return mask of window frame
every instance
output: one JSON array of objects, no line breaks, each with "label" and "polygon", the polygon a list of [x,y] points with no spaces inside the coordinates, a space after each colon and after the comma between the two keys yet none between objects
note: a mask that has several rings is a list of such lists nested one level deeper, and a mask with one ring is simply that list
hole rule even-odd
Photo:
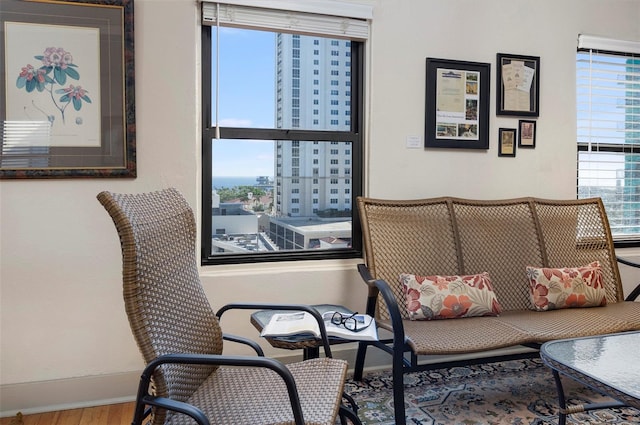
[{"label": "window frame", "polygon": [[[279,141],[299,141],[325,143],[338,142],[351,142],[351,206],[356,205],[355,198],[363,193],[364,169],[364,69],[365,41],[351,40],[350,60],[351,64],[350,88],[351,92],[351,122],[349,131],[310,130],[265,128],[216,127],[212,121],[213,70],[211,65],[213,52],[212,42],[213,26],[201,25],[202,91],[202,200],[201,233],[201,265],[240,264],[305,260],[323,260],[361,258],[363,254],[361,224],[356,208],[351,207],[351,247],[331,250],[300,250],[254,253],[212,255],[212,224],[212,143],[216,138],[228,140],[232,139],[247,140],[257,139]],[[322,37],[332,38],[331,34]]]},{"label": "window frame", "polygon": [[[618,40],[609,39],[581,34],[578,39],[578,47],[576,51],[576,60],[579,60],[579,54],[588,54],[616,56],[621,58],[628,57],[640,57],[640,52],[634,51],[640,47],[640,44]],[[581,153],[598,152],[610,152],[624,154],[640,154],[640,142],[636,143],[606,143],[587,141],[582,141],[577,131],[576,138],[576,156],[577,170],[579,173],[580,167],[580,157]],[[627,235],[620,233],[612,234],[615,248],[621,248],[636,247],[640,246],[640,234],[636,233],[631,233]],[[576,183],[576,195],[579,199],[580,181],[577,174]],[[576,115],[577,123],[580,123],[580,115]],[[576,73],[576,88],[579,81]],[[579,114],[579,108],[577,107],[577,114]],[[578,71],[577,65],[575,70]]]}]

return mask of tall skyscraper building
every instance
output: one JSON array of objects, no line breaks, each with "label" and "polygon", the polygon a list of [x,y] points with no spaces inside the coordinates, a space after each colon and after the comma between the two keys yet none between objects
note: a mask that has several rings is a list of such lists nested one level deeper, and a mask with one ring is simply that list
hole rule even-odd
[{"label": "tall skyscraper building", "polygon": [[[350,41],[300,35],[278,34],[276,38],[276,127],[306,130],[348,130],[351,125],[351,80]],[[275,217],[333,217],[346,216],[345,221],[350,220],[351,202],[351,144],[347,142],[321,142],[310,140],[293,140],[275,142]]]}]

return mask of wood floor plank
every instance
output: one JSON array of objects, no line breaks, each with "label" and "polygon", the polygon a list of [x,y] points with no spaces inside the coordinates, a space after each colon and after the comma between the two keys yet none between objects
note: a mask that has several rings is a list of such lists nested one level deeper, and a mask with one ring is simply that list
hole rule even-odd
[{"label": "wood floor plank", "polygon": [[132,421],[135,404],[134,402],[123,403],[92,407],[34,414],[22,416],[22,422],[16,420],[16,416],[3,418],[0,418],[0,425],[130,425]]},{"label": "wood floor plank", "polygon": [[31,415],[27,415],[23,416],[23,424],[26,425],[39,425],[39,423],[44,423],[44,421],[40,421],[41,417],[47,414],[35,414]]},{"label": "wood floor plank", "polygon": [[50,412],[44,413],[37,415],[38,417],[37,421],[31,422],[28,420],[31,415],[25,416],[24,425],[45,425],[56,424],[60,416],[61,412],[57,411],[53,411],[55,412]]},{"label": "wood floor plank", "polygon": [[133,415],[133,409],[134,405],[130,403],[122,403],[120,404],[113,404],[109,406],[107,422],[110,425],[130,425],[132,421]]},{"label": "wood floor plank", "polygon": [[132,403],[126,403],[122,405],[122,413],[121,420],[119,424],[120,425],[130,425],[132,421],[134,413],[135,407],[135,403],[131,402]]},{"label": "wood floor plank", "polygon": [[10,423],[14,418],[15,417],[6,417],[4,418],[0,418],[0,425],[9,425]]},{"label": "wood floor plank", "polygon": [[109,406],[108,407],[107,423],[117,425],[121,425],[121,419],[123,414],[124,404],[114,404]]},{"label": "wood floor plank", "polygon": [[103,406],[99,406],[88,409],[83,409],[82,415],[78,425],[89,425],[104,424],[108,424],[108,416],[110,407],[108,404]]},{"label": "wood floor plank", "polygon": [[83,411],[84,409],[80,408],[78,409],[73,409],[61,411],[59,416],[56,422],[55,422],[50,425],[79,425],[82,417]]}]

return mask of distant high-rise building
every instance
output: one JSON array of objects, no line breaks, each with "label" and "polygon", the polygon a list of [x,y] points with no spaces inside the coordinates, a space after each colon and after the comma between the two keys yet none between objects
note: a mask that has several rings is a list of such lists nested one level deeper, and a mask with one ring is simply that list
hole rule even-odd
[{"label": "distant high-rise building", "polygon": [[[276,127],[305,130],[349,130],[351,126],[351,74],[350,41],[279,33],[276,38]],[[351,211],[351,167],[352,145],[347,142],[321,142],[310,140],[292,140],[275,142],[275,190],[274,197],[276,217],[331,217],[340,216],[340,212]]]}]

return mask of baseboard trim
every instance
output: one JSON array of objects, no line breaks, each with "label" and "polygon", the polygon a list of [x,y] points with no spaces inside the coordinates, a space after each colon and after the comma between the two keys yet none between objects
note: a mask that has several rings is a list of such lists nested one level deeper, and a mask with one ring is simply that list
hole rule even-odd
[{"label": "baseboard trim", "polygon": [[134,400],[140,376],[140,370],[122,373],[44,381],[39,381],[24,383],[0,385],[0,417],[7,417],[14,416],[20,411],[23,415],[63,410],[126,402]]},{"label": "baseboard trim", "polygon": [[[0,417],[11,417],[20,412],[24,415],[63,410],[127,402],[135,400],[141,370],[114,374],[90,376],[46,381],[39,381],[24,383],[0,385]],[[353,368],[357,346],[354,342],[337,346],[332,346],[333,357],[347,360]],[[390,367],[390,357],[384,353],[380,352],[380,359],[376,352],[381,350],[372,350],[367,356],[368,369]],[[273,356],[284,363],[290,363],[302,360],[301,351],[294,351],[281,356]]]},{"label": "baseboard trim", "polygon": [[[140,370],[122,373],[55,380],[13,384],[0,385],[0,417],[7,417],[14,416],[19,412],[25,415],[47,412],[104,405],[134,401],[140,375]],[[429,363],[476,358],[480,356],[493,356],[499,354],[535,351],[524,347],[512,347],[488,352],[449,356],[425,356],[420,358],[420,363]],[[391,356],[383,351],[371,347],[367,350],[365,370],[371,371],[391,368]],[[346,360],[352,369],[355,363],[357,343],[350,343],[332,347],[333,357]],[[297,351],[290,354],[273,357],[284,363],[290,363],[302,360],[301,352]]]}]

